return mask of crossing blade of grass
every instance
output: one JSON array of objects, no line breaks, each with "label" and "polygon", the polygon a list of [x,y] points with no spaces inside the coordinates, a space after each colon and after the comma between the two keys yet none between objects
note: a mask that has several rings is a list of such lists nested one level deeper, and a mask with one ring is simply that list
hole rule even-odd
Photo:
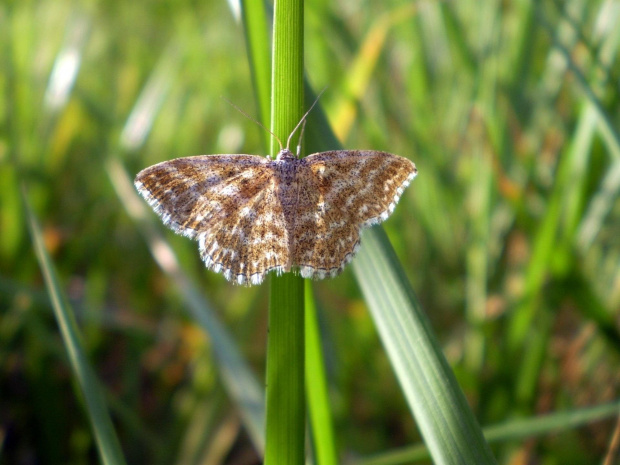
[{"label": "crossing blade of grass", "polygon": [[[618,415],[620,411],[620,401],[564,412],[557,413],[525,419],[514,420],[487,427],[483,429],[485,437],[489,443],[519,440],[568,430]],[[356,465],[392,465],[409,464],[413,462],[427,460],[429,451],[421,444],[387,452],[356,462]]]},{"label": "crossing blade of grass", "polygon": [[25,189],[22,189],[22,198],[35,251],[47,288],[56,320],[68,355],[71,368],[77,381],[84,400],[87,415],[91,424],[101,462],[107,465],[120,465],[125,463],[124,457],[110,417],[107,408],[102,388],[89,362],[81,340],[80,332],[72,310],[65,298],[53,265],[44,246],[41,230],[36,218],[29,205]]},{"label": "crossing blade of grass", "polygon": [[110,157],[106,166],[108,174],[118,196],[131,218],[138,222],[140,231],[144,236],[153,256],[160,267],[175,284],[184,300],[189,314],[211,339],[214,352],[218,360],[218,368],[227,392],[239,409],[246,428],[254,445],[259,452],[264,451],[264,394],[257,380],[241,355],[235,343],[215,314],[207,300],[202,296],[197,287],[181,268],[174,252],[155,226],[145,204],[138,196],[126,172],[116,158]]},{"label": "crossing blade of grass", "polygon": [[364,245],[353,264],[358,281],[388,356],[434,462],[438,464],[460,464],[464,463],[487,464],[496,463],[479,426],[432,332],[412,289],[406,278],[384,231],[380,228],[374,228],[364,233],[362,241]]}]

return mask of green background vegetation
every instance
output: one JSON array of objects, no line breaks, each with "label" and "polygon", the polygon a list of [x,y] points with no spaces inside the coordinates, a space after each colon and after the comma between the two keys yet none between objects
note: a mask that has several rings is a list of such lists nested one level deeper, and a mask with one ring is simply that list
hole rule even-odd
[{"label": "green background vegetation", "polygon": [[[140,169],[166,159],[205,153],[268,153],[269,136],[218,97],[225,96],[249,113],[266,119],[255,95],[263,92],[252,76],[263,72],[249,65],[244,28],[224,1],[53,2],[8,1],[0,6],[0,334],[0,463],[91,463],[98,459],[94,436],[107,437],[85,405],[107,406],[127,463],[254,463],[259,426],[237,391],[256,392],[264,384],[268,287],[233,287],[219,275],[204,270],[195,243],[166,230],[134,192],[130,182]],[[328,2],[307,0],[305,9],[306,77],[313,89],[328,87],[320,103],[342,146],[390,151],[414,160],[420,172],[384,228],[478,420],[492,439],[491,445],[499,463],[599,463],[610,460],[618,424],[620,285],[620,155],[619,68],[620,14],[615,1]],[[420,435],[350,266],[341,277],[313,284],[338,455],[350,463],[409,463],[419,451]],[[71,321],[59,328],[44,278],[52,267],[78,324],[81,339],[103,398],[81,396],[81,378],[72,371]],[[34,251],[32,235],[48,251],[51,266],[41,268]],[[322,136],[310,117],[306,146]],[[37,221],[33,222],[21,200],[22,185]]]}]

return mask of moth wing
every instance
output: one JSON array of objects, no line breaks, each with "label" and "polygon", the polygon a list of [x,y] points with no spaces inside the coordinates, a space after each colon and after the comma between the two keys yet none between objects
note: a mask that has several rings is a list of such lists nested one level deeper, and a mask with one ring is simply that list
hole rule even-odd
[{"label": "moth wing", "polygon": [[262,157],[247,155],[204,155],[176,159],[154,165],[140,172],[135,181],[136,188],[167,226],[179,234],[198,240],[201,257],[208,268],[221,273],[229,280],[242,284],[259,284],[270,269],[282,272],[289,260],[288,241],[282,242],[280,229],[284,223],[282,208],[275,200],[275,179],[269,160]]},{"label": "moth wing", "polygon": [[249,155],[201,155],[170,160],[149,167],[141,171],[136,177],[134,184],[138,191],[160,217],[165,224],[179,234],[195,239],[200,232],[210,229],[224,216],[234,208],[239,191],[239,185],[251,184],[259,188],[268,181],[263,169],[268,161],[261,157]]},{"label": "moth wing", "polygon": [[360,229],[385,221],[393,211],[404,190],[418,172],[414,163],[405,158],[384,152],[372,151],[331,151],[311,155],[303,159],[299,177],[300,187],[298,215],[295,221],[293,264],[299,266],[302,276],[319,278],[338,275],[352,259],[360,245]]}]

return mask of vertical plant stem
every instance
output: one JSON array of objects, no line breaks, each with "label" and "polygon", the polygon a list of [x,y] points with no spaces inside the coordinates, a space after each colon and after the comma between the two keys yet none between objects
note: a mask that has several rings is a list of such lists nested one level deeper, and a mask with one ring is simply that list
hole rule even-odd
[{"label": "vertical plant stem", "polygon": [[[305,416],[304,377],[304,285],[301,277],[288,273],[281,276],[272,276],[269,311],[269,335],[267,351],[266,426],[266,441],[265,464],[271,465],[304,464]],[[276,0],[274,7],[274,22],[272,64],[272,96],[271,131],[284,142],[303,114],[303,0]],[[275,155],[279,150],[276,141],[272,141],[271,154]]]}]

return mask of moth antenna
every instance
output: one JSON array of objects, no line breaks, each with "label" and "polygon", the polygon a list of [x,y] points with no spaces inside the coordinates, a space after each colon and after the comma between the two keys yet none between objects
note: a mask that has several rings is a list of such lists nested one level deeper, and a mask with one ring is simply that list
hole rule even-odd
[{"label": "moth antenna", "polygon": [[[311,111],[318,102],[321,95],[325,92],[326,88],[326,86],[317,96],[314,102],[302,117],[290,134],[287,140],[286,148],[289,149],[291,139],[294,134],[299,128],[302,123],[305,123],[306,118]],[[301,137],[300,135],[300,140],[299,145],[301,145]],[[303,130],[302,133],[303,135]]]},{"label": "moth antenna", "polygon": [[224,100],[243,115],[258,125],[270,134],[276,139],[279,144],[281,151],[284,148],[280,139],[271,131],[260,122],[248,114],[240,108],[225,97],[221,96],[222,99]]},{"label": "moth antenna", "polygon": [[296,155],[298,159],[300,157],[301,151],[303,136],[305,129],[305,127],[307,120],[304,120],[300,134],[298,141],[297,150]]}]

